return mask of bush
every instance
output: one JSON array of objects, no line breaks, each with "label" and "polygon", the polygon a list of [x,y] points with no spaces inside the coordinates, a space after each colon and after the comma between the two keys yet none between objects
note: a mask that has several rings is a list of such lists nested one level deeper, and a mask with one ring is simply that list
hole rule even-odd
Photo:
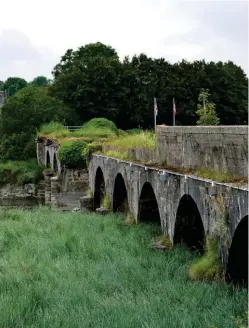
[{"label": "bush", "polygon": [[68,168],[86,168],[89,158],[89,147],[87,143],[80,141],[71,141],[73,142],[68,142],[63,144],[59,149],[58,154],[58,156],[61,162],[61,164]]},{"label": "bush", "polygon": [[94,118],[92,119],[83,125],[83,128],[93,128],[109,130],[115,133],[116,134],[118,134],[118,129],[115,124],[111,121],[105,118]]},{"label": "bush", "polygon": [[43,171],[42,173],[43,168],[37,165],[36,161],[34,160],[28,160],[26,161],[9,161],[4,163],[0,163],[0,185],[2,186],[6,184],[12,184],[23,185],[27,183],[37,183],[41,180],[43,179]]},{"label": "bush", "polygon": [[23,133],[17,133],[10,135],[5,135],[1,137],[0,144],[0,160],[4,161],[7,160],[25,160],[28,158],[35,158],[36,154],[35,134],[34,134],[22,132]]}]

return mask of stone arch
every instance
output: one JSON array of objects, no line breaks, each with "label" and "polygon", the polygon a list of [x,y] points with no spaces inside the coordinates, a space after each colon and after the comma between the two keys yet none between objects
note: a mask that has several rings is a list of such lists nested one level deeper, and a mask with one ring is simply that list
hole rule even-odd
[{"label": "stone arch", "polygon": [[228,281],[238,284],[243,285],[247,287],[248,285],[248,215],[246,215],[240,222],[237,227],[234,234],[229,252],[227,268],[227,272],[226,273]]},{"label": "stone arch", "polygon": [[161,221],[160,216],[158,204],[152,185],[148,182],[145,182],[142,188],[139,200],[138,211],[138,216],[137,218],[139,222],[155,223],[159,225],[161,225]]},{"label": "stone arch", "polygon": [[101,168],[99,166],[96,171],[95,179],[94,192],[94,209],[98,208],[100,207],[105,195],[105,184],[103,172]]},{"label": "stone arch", "polygon": [[185,193],[180,200],[177,211],[176,216],[174,231],[174,235],[173,240],[174,244],[182,244],[186,245],[189,249],[196,250],[203,252],[205,244],[205,232],[204,227],[201,216],[196,203],[193,198],[189,195]]},{"label": "stone arch", "polygon": [[54,153],[53,158],[53,169],[56,173],[58,170],[58,165],[56,153]]},{"label": "stone arch", "polygon": [[51,167],[51,163],[49,150],[47,150],[46,155],[46,167],[49,168]]},{"label": "stone arch", "polygon": [[128,210],[128,197],[127,190],[124,179],[121,173],[118,173],[116,177],[114,182],[113,197],[113,212],[127,212]]}]

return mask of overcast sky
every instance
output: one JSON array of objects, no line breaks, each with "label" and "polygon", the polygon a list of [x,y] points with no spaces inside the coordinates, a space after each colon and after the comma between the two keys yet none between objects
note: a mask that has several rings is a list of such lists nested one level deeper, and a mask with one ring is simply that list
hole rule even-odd
[{"label": "overcast sky", "polygon": [[183,58],[189,60],[202,59],[218,61],[232,60],[239,65],[248,73],[248,1],[241,1],[211,0],[207,1],[199,0],[195,1],[177,0],[54,0],[37,1],[33,0],[9,0],[1,2],[0,11],[0,80],[4,80],[10,76],[19,76],[29,80],[38,75],[44,75],[50,77],[51,71],[68,48],[76,49],[85,44],[99,41],[110,45],[115,48],[122,59],[124,55],[131,55],[143,52],[152,57],[163,57],[172,63]]}]

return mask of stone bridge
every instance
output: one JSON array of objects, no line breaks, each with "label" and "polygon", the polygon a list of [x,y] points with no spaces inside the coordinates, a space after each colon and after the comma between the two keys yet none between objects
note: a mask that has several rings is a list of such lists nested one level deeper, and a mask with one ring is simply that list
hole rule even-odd
[{"label": "stone bridge", "polygon": [[191,248],[202,249],[206,238],[218,237],[220,247],[221,261],[231,279],[236,281],[247,280],[248,252],[247,242],[248,238],[248,189],[229,184],[214,182],[197,177],[137,164],[100,155],[93,155],[89,168],[89,184],[94,196],[94,209],[100,207],[103,197],[107,197],[110,201],[113,212],[124,211],[125,206],[137,222],[154,222],[161,225],[162,234],[168,236],[173,244],[183,243]]},{"label": "stone bridge", "polygon": [[[228,275],[233,281],[248,281],[248,186],[244,187],[229,183],[220,183],[195,176],[183,174],[148,166],[149,162],[169,167],[176,167],[182,171],[186,168],[212,170],[220,172],[228,172],[240,178],[247,177],[248,167],[248,126],[186,127],[174,127],[158,126],[157,131],[157,145],[156,149],[137,148],[132,150],[132,158],[141,163],[147,163],[147,166],[100,155],[93,155],[89,167],[89,185],[93,194],[93,205],[94,209],[101,207],[104,196],[109,201],[114,212],[127,211],[132,218],[138,222],[152,222],[160,224],[162,233],[168,237],[172,244],[184,243],[191,248],[202,250],[209,238],[218,238],[222,264]],[[37,155],[38,163],[61,173],[61,165],[58,159],[57,152],[58,145],[51,140],[44,138],[37,138]],[[50,182],[47,178],[45,192],[47,204],[56,203],[58,198],[57,192],[58,182],[54,177]],[[92,206],[92,197],[83,197],[82,202],[84,201]],[[71,180],[78,180],[79,172],[72,172],[72,176],[78,175]],[[87,180],[82,176],[81,182]]]}]

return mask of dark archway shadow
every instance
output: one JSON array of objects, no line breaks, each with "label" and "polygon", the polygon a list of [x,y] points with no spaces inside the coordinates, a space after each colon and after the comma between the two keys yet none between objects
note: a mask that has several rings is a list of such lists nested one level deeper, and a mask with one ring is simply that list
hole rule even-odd
[{"label": "dark archway shadow", "polygon": [[233,237],[231,246],[229,252],[226,276],[228,281],[248,288],[248,214],[240,222],[237,227]]},{"label": "dark archway shadow", "polygon": [[51,163],[49,151],[47,151],[46,162],[46,167],[49,168],[51,167]]},{"label": "dark archway shadow", "polygon": [[115,212],[126,213],[128,210],[128,203],[127,192],[124,180],[121,174],[119,173],[118,173],[115,179],[114,185],[113,198],[113,212]]},{"label": "dark archway shadow", "polygon": [[139,200],[138,217],[138,221],[140,222],[157,224],[159,227],[161,224],[160,215],[158,205],[154,191],[150,183],[146,182],[143,186]]},{"label": "dark archway shadow", "polygon": [[100,208],[105,195],[105,185],[103,173],[100,167],[99,167],[96,172],[95,181],[94,198],[94,209]]},{"label": "dark archway shadow", "polygon": [[56,155],[54,152],[53,161],[53,168],[56,173],[58,171],[58,167]]},{"label": "dark archway shadow", "polygon": [[205,242],[205,233],[203,223],[199,211],[195,202],[191,196],[186,194],[181,199],[177,211],[175,224],[174,235],[174,244],[181,244],[187,246],[189,249],[198,251],[202,254],[204,252]]}]

